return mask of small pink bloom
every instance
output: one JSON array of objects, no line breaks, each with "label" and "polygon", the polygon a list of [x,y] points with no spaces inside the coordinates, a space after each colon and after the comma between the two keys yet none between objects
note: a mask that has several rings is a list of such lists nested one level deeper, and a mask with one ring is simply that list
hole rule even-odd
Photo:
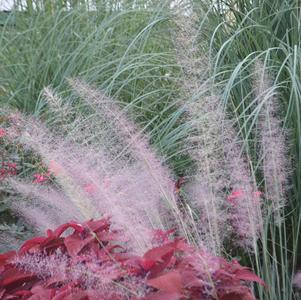
[{"label": "small pink bloom", "polygon": [[235,204],[235,200],[240,197],[243,196],[244,192],[241,190],[236,190],[238,191],[234,191],[227,197],[227,201],[231,204]]},{"label": "small pink bloom", "polygon": [[48,180],[49,180],[49,176],[50,174],[49,172],[45,174],[37,173],[33,175],[35,179],[34,178],[33,183],[43,183]]},{"label": "small pink bloom", "polygon": [[5,136],[6,136],[6,132],[4,128],[0,128],[0,138],[1,138]]},{"label": "small pink bloom", "polygon": [[95,193],[97,189],[95,185],[91,183],[92,184],[86,184],[84,185],[84,189],[87,193],[91,194]]}]

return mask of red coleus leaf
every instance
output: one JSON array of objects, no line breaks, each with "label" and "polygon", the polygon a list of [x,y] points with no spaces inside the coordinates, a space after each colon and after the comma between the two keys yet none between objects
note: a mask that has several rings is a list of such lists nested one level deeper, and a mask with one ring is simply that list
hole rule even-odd
[{"label": "red coleus leaf", "polygon": [[143,298],[143,300],[179,300],[180,298],[179,294],[177,293],[173,293],[160,291],[158,292],[152,293],[147,296],[148,297]]},{"label": "red coleus leaf", "polygon": [[35,251],[39,249],[42,242],[43,242],[48,238],[44,237],[36,237],[34,238],[29,240],[24,243],[21,247],[18,253],[19,254],[23,254],[30,251],[31,250]]},{"label": "red coleus leaf", "polygon": [[24,282],[31,281],[36,278],[38,278],[33,274],[29,273],[13,267],[11,267],[11,268],[1,273],[0,282],[0,287],[3,287],[13,289],[19,286],[19,285],[23,286]]},{"label": "red coleus leaf", "polygon": [[10,262],[11,259],[15,257],[16,253],[16,251],[10,251],[3,254],[0,254],[0,267],[1,267]]},{"label": "red coleus leaf", "polygon": [[147,280],[147,284],[162,291],[168,292],[171,293],[176,293],[180,295],[182,293],[183,289],[182,281],[180,273],[177,271],[171,271],[169,272],[164,274],[160,276],[150,279]]},{"label": "red coleus leaf", "polygon": [[156,264],[150,268],[149,273],[150,271],[149,278],[157,277],[155,276],[157,276],[174,262],[175,262],[174,253],[172,252],[170,252],[161,258],[163,259],[162,262]]},{"label": "red coleus leaf", "polygon": [[182,283],[184,287],[189,289],[192,288],[198,288],[202,287],[204,283],[203,282],[202,280],[198,278],[196,273],[193,269],[189,269],[187,268],[183,270],[179,270],[180,273],[182,277]]},{"label": "red coleus leaf", "polygon": [[[14,294],[14,295],[19,296],[24,298],[32,296],[32,293],[30,291],[26,290],[19,290],[18,292],[17,290]],[[29,299],[31,299],[30,297]]]},{"label": "red coleus leaf", "polygon": [[[82,224],[71,222],[62,225],[53,231],[48,229],[46,237],[38,237],[25,242],[18,252],[19,259],[16,266],[14,262],[15,252],[10,252],[0,255],[0,298],[7,300],[12,299],[17,300],[94,300],[99,299],[122,300],[127,298],[128,294],[123,295],[120,290],[114,291],[117,285],[129,284],[138,289],[142,286],[147,292],[143,298],[135,297],[131,300],[179,300],[183,298],[194,300],[204,300],[209,298],[204,287],[214,284],[219,300],[255,300],[249,288],[245,285],[244,281],[252,281],[264,285],[263,281],[248,269],[243,267],[236,261],[228,262],[224,259],[211,255],[207,251],[193,248],[179,238],[171,242],[165,232],[158,231],[158,240],[162,245],[149,250],[141,257],[133,254],[126,249],[124,241],[117,231],[110,231],[110,223],[108,219],[94,221],[92,220]],[[56,264],[57,248],[64,256],[62,266],[58,266],[58,274],[44,277],[38,276],[40,265],[36,265],[37,274],[27,273],[20,268],[22,261],[22,255],[28,253],[33,257],[41,255],[46,259],[46,269],[48,256],[50,264]],[[212,271],[202,270],[202,264],[197,264],[201,256],[213,264]],[[100,289],[98,284],[94,286],[99,271],[101,280],[109,284],[113,281],[116,285],[109,286],[104,289]],[[210,272],[211,282],[207,281],[207,275],[203,276],[206,272]],[[65,232],[69,227],[73,229],[72,233]],[[150,289],[145,289],[146,284]],[[91,281],[88,280],[91,273]],[[73,267],[75,276],[73,278]]]},{"label": "red coleus leaf", "polygon": [[53,300],[65,300],[68,296],[73,294],[72,288],[70,286],[66,285],[64,288],[59,291],[58,292],[52,299]]},{"label": "red coleus leaf", "polygon": [[160,262],[162,262],[165,255],[166,256],[167,254],[174,253],[176,249],[175,243],[173,242],[174,243],[169,243],[162,246],[156,247],[148,251],[144,254],[143,258],[149,261]]},{"label": "red coleus leaf", "polygon": [[220,282],[222,284],[228,284],[229,282],[233,283],[234,281],[239,282],[239,279],[232,273],[231,273],[227,270],[222,269],[218,269],[214,274],[214,276],[215,280]]},{"label": "red coleus leaf", "polygon": [[54,236],[54,231],[50,230],[52,229],[47,229],[46,233],[47,237],[54,237],[55,235]]},{"label": "red coleus leaf", "polygon": [[[116,256],[122,259],[121,260],[118,261],[123,265],[121,266],[128,266],[141,270],[141,262],[140,264],[141,258],[138,256],[130,256],[129,254],[125,253],[121,253],[121,257],[120,255]],[[125,256],[122,255],[126,254],[125,255]],[[120,261],[122,260],[123,258],[123,261]],[[115,260],[115,257],[114,258]]]},{"label": "red coleus leaf", "polygon": [[119,241],[121,240],[120,235],[120,234],[116,232],[112,232],[103,231],[96,233],[97,238],[102,242]]},{"label": "red coleus leaf", "polygon": [[49,252],[54,251],[64,245],[63,240],[63,238],[58,238],[54,236],[52,236],[47,238],[41,243],[40,247],[41,251],[44,251]]},{"label": "red coleus leaf", "polygon": [[49,300],[53,299],[53,298],[55,294],[55,290],[53,289],[49,289],[44,287],[40,285],[38,285],[34,287],[31,289],[32,296],[27,300]]},{"label": "red coleus leaf", "polygon": [[256,282],[266,287],[266,286],[265,282],[261,279],[255,274],[253,272],[246,268],[242,268],[234,272],[235,276],[240,280],[255,282]]},{"label": "red coleus leaf", "polygon": [[145,259],[144,258],[140,260],[140,264],[143,268],[143,269],[147,271],[149,270],[154,266],[156,262],[153,260],[151,260]]},{"label": "red coleus leaf", "polygon": [[[250,290],[247,286],[243,285],[242,285],[238,282],[229,282],[226,284],[218,284],[216,285],[218,297],[219,299],[228,300],[232,299],[245,300],[256,300],[256,299],[252,294]],[[251,298],[249,297],[252,296]]]},{"label": "red coleus leaf", "polygon": [[66,247],[69,255],[72,257],[76,256],[82,249],[90,243],[96,239],[92,236],[88,236],[87,238],[83,239],[81,239],[78,235],[74,234],[65,238],[64,239],[64,244]]},{"label": "red coleus leaf", "polygon": [[97,220],[91,220],[85,223],[85,226],[91,231],[96,232],[105,230],[109,229],[110,225],[109,219],[107,218],[103,219]]},{"label": "red coleus leaf", "polygon": [[77,232],[82,233],[85,229],[83,225],[76,222],[70,222],[65,224],[64,224],[58,227],[54,232],[54,234],[56,237],[60,237],[62,233],[66,231],[67,229],[71,227],[72,228]]},{"label": "red coleus leaf", "polygon": [[58,247],[63,245],[63,241],[61,238],[57,238],[56,236],[52,234],[52,232],[48,230],[47,232],[48,236],[49,237],[37,237],[27,241],[23,244],[18,253],[20,255],[24,254],[25,253],[30,253],[37,252],[43,250],[49,251],[50,250],[57,249]]},{"label": "red coleus leaf", "polygon": [[63,299],[66,300],[100,300],[97,294],[97,292],[88,290],[87,291],[75,290],[70,293],[70,294],[65,296]]},{"label": "red coleus leaf", "polygon": [[169,243],[158,247],[156,247],[146,252],[143,257],[141,261],[141,265],[145,270],[150,272],[149,277],[150,278],[156,277],[158,275],[163,271],[172,263],[172,259],[174,258],[174,254],[177,249],[178,241],[174,241],[176,242]]},{"label": "red coleus leaf", "polygon": [[248,291],[244,293],[240,293],[232,292],[228,293],[218,298],[221,300],[256,300],[256,299],[253,294],[249,291]]}]

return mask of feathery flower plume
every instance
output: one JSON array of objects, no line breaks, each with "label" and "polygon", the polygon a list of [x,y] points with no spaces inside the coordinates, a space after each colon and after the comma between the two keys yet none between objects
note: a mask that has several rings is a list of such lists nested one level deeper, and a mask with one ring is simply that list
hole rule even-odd
[{"label": "feathery flower plume", "polygon": [[295,275],[293,279],[293,285],[297,288],[301,290],[301,271],[298,271]]},{"label": "feathery flower plume", "polygon": [[189,140],[191,150],[190,152],[196,163],[196,171],[193,182],[188,184],[186,188],[186,192],[191,200],[190,204],[198,217],[197,223],[199,224],[196,234],[200,236],[201,242],[216,253],[220,253],[223,242],[222,228],[225,228],[225,219],[222,212],[223,199],[219,191],[222,184],[220,181],[223,171],[223,162],[221,154],[220,141],[221,134],[219,124],[221,123],[223,116],[217,108],[219,104],[216,97],[212,97],[207,94],[202,94],[205,89],[204,80],[204,75],[206,72],[206,67],[197,46],[198,33],[196,29],[196,23],[195,16],[186,16],[181,13],[175,15],[175,20],[177,28],[174,40],[178,63],[182,67],[183,73],[180,89],[181,97],[185,100],[184,104],[187,112],[187,118],[189,119],[194,130]]},{"label": "feathery flower plume", "polygon": [[[196,28],[195,15],[188,16],[176,14],[175,19],[177,26],[175,37],[175,45],[178,62],[183,70],[183,77],[181,83],[181,92],[188,118],[194,130],[190,138],[191,148],[190,152],[196,163],[196,171],[193,182],[187,186],[186,190],[192,200],[190,203],[199,215],[199,221],[202,240],[206,246],[217,253],[221,251],[223,242],[230,233],[230,229],[237,238],[238,243],[248,249],[255,247],[255,243],[260,234],[261,215],[260,202],[252,196],[256,190],[249,172],[249,166],[241,155],[241,144],[238,140],[232,122],[227,116],[218,95],[214,93],[211,82],[205,78],[208,68],[208,58],[204,58],[198,45],[198,32]],[[225,190],[244,190],[237,201],[235,207],[225,201]]]},{"label": "feathery flower plume", "polygon": [[241,142],[237,141],[237,136],[234,131],[234,129],[231,125],[229,120],[225,120],[224,127],[225,132],[224,137],[224,148],[226,167],[228,169],[229,185],[231,192],[227,199],[230,206],[229,213],[229,220],[235,239],[235,244],[247,250],[252,251],[256,249],[256,242],[261,237],[263,225],[260,194],[257,189],[255,181],[252,178],[247,158],[242,155],[241,150],[242,146]]},{"label": "feathery flower plume", "polygon": [[181,216],[176,203],[176,196],[174,190],[174,183],[171,172],[166,165],[165,167],[162,161],[151,148],[145,134],[141,132],[119,107],[114,100],[78,79],[70,79],[69,82],[72,88],[87,104],[92,109],[93,109],[98,118],[104,121],[110,128],[112,133],[118,137],[119,142],[123,143],[125,147],[119,155],[124,156],[128,159],[128,156],[130,156],[148,176],[148,184],[157,190],[158,195],[161,195],[163,202],[162,209],[171,212],[171,216],[167,216],[167,223],[173,219],[180,223],[179,228],[181,228]]},{"label": "feathery flower plume", "polygon": [[11,179],[8,181],[18,194],[17,197],[23,196],[21,197],[27,201],[12,199],[13,203],[12,206],[13,210],[23,217],[29,223],[34,226],[37,231],[41,233],[50,228],[55,228],[59,224],[67,222],[72,219],[79,221],[85,218],[77,206],[68,197],[68,196],[50,185],[38,185],[34,183],[26,182]]},{"label": "feathery flower plume", "polygon": [[[46,190],[46,183],[39,185],[32,183],[14,183],[15,189],[25,196],[38,199],[39,193],[48,200],[49,209],[46,209],[47,201],[39,203],[35,200],[31,202],[32,209],[20,203],[13,205],[15,209],[24,215],[42,230],[46,227],[51,228],[58,222],[63,223],[69,216],[68,211],[81,220],[85,219],[96,218],[104,214],[110,214],[117,227],[124,228],[125,235],[137,251],[143,251],[152,244],[150,232],[153,228],[164,228],[164,212],[169,212],[162,204],[165,195],[172,202],[176,211],[174,188],[168,169],[162,166],[142,136],[137,140],[130,140],[136,143],[135,149],[136,159],[112,160],[102,148],[102,144],[95,143],[85,144],[75,142],[71,134],[63,137],[57,129],[55,134],[39,121],[31,118],[19,116],[16,125],[19,132],[19,142],[39,154],[43,161],[58,184],[56,192],[61,193],[62,204],[59,203],[57,195],[52,189]],[[124,116],[117,119],[125,126],[127,121]],[[135,127],[131,126],[131,135],[140,136],[134,132]],[[43,214],[43,209],[47,210],[47,215]],[[60,214],[60,212],[66,212],[65,216]],[[90,124],[91,129],[94,124]]]},{"label": "feathery flower plume", "polygon": [[283,210],[286,200],[286,190],[288,174],[288,162],[286,158],[286,141],[285,132],[282,127],[281,121],[278,116],[279,109],[279,105],[275,87],[272,82],[270,76],[264,66],[263,62],[256,60],[254,67],[254,85],[256,100],[260,108],[260,113],[258,123],[258,129],[261,142],[262,170],[264,178],[265,190],[265,198],[270,202],[274,218],[276,224],[281,224],[283,220]]}]

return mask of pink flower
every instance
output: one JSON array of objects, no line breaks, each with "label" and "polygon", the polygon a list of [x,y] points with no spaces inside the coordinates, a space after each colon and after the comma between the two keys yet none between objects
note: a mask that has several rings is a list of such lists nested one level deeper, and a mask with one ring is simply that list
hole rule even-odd
[{"label": "pink flower", "polygon": [[235,205],[235,200],[240,197],[243,196],[244,192],[245,191],[239,190],[235,191],[231,191],[233,192],[227,197],[227,200],[230,204]]},{"label": "pink flower", "polygon": [[91,194],[95,193],[97,189],[95,185],[91,183],[90,184],[86,184],[84,185],[84,189],[87,193]]},{"label": "pink flower", "polygon": [[259,197],[263,194],[262,193],[261,191],[258,191],[254,192],[254,194],[255,197]]},{"label": "pink flower", "polygon": [[[242,190],[236,190],[238,191],[234,191],[227,197],[227,201],[231,204],[234,205],[236,204],[236,200],[240,197],[242,197],[244,195],[244,191]],[[261,191],[257,191],[253,193],[254,199],[259,198],[262,194],[262,192]]]},{"label": "pink flower", "polygon": [[34,178],[33,183],[44,183],[45,181],[49,180],[50,172],[48,172],[44,174],[38,173],[37,173],[33,175],[35,179]]},{"label": "pink flower", "polygon": [[5,136],[6,136],[6,132],[4,128],[0,128],[0,138],[1,138]]}]

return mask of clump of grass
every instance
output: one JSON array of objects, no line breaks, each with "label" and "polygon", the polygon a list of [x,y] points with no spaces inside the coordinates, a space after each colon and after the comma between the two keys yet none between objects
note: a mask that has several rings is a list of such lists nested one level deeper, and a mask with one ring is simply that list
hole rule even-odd
[{"label": "clump of grass", "polygon": [[[39,121],[32,118],[19,117],[16,124],[20,133],[18,139],[25,147],[34,151],[40,155],[47,170],[47,175],[37,177],[32,183],[11,181],[12,185],[22,196],[33,199],[25,204],[19,203],[13,205],[14,209],[42,231],[47,228],[51,228],[56,224],[66,222],[72,217],[79,220],[94,218],[106,213],[112,215],[114,222],[122,228],[126,228],[125,232],[130,235],[129,239],[136,243],[133,248],[143,251],[150,245],[150,234],[147,232],[154,228],[167,228],[174,225],[182,232],[182,225],[181,214],[177,206],[177,196],[175,192],[173,177],[171,172],[151,148],[146,138],[111,98],[82,82],[78,80],[70,80],[71,88],[84,99],[84,105],[88,106],[98,118],[94,118],[92,123],[84,123],[86,127],[77,128],[78,118],[70,119],[68,126],[74,129],[64,136],[66,127],[60,134],[58,127],[54,127],[55,133]],[[112,139],[99,139],[97,132],[99,124],[107,124],[106,133],[116,137]],[[49,103],[56,104],[58,99],[48,88],[46,95]],[[48,177],[55,179],[57,186],[43,186]],[[114,160],[109,150],[116,154],[120,148],[119,142],[125,146]],[[84,135],[94,135],[95,139],[88,142]],[[82,135],[81,142],[77,141],[76,135]]]},{"label": "clump of grass", "polygon": [[[200,239],[209,238],[205,243],[210,245],[211,249],[217,253],[221,252],[226,241],[231,235],[235,236],[234,242],[243,248],[255,251],[257,239],[261,237],[262,231],[262,219],[260,198],[253,195],[257,191],[256,184],[251,175],[246,155],[241,153],[242,145],[239,135],[235,133],[235,124],[229,117],[221,103],[219,94],[208,76],[210,67],[203,52],[197,47],[199,38],[195,16],[176,15],[175,19],[178,26],[175,36],[175,45],[178,61],[183,71],[183,77],[181,83],[181,96],[186,109],[188,122],[194,129],[189,139],[191,147],[189,151],[197,164],[193,176],[193,181],[186,190],[188,197],[192,199],[192,205],[196,211],[194,218],[198,218],[198,224],[201,224],[200,233]],[[231,196],[233,201],[225,201],[227,191]]]},{"label": "clump of grass", "polygon": [[[261,257],[251,257],[250,261],[264,277],[267,283],[271,287],[269,291],[259,291],[259,299],[297,299],[292,287],[292,279],[300,253],[299,247],[300,243],[300,175],[299,150],[300,138],[300,111],[299,107],[300,97],[300,74],[299,70],[300,54],[300,30],[299,5],[296,0],[285,4],[280,1],[240,2],[224,1],[219,5],[207,6],[206,12],[208,17],[204,28],[209,36],[211,57],[215,87],[223,89],[221,100],[238,122],[240,132],[244,142],[244,148],[251,159],[251,168],[256,177],[259,187],[265,187],[268,199],[272,194],[276,197],[275,202],[263,201],[270,209],[275,211],[274,216],[265,216],[263,238],[260,247]],[[288,181],[284,181],[288,171],[285,161],[294,161],[294,175],[290,174]],[[288,128],[290,134],[288,146],[283,143],[286,131],[281,127]],[[280,143],[276,146],[269,145],[269,139]],[[261,62],[259,68],[254,69],[254,62]],[[257,89],[254,85],[254,72],[257,79]],[[256,123],[261,129],[259,135],[255,127]],[[254,90],[258,90],[256,95],[254,100]],[[276,163],[270,158],[274,156]],[[270,173],[263,176],[266,171]],[[257,93],[260,86],[261,92]],[[205,8],[207,3],[203,2]]]}]

